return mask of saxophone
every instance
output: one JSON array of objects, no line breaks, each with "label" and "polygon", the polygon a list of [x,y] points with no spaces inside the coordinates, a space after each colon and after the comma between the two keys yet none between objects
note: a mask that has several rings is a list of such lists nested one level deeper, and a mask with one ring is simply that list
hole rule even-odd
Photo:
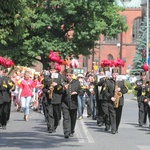
[{"label": "saxophone", "polygon": [[119,104],[120,97],[122,97],[122,93],[120,92],[116,92],[116,90],[118,87],[118,81],[116,81],[115,90],[115,95],[114,96],[115,100],[114,104],[114,108],[118,108]]},{"label": "saxophone", "polygon": [[49,94],[49,99],[52,99],[53,95],[53,93],[54,87],[52,85],[53,79],[50,79]]}]

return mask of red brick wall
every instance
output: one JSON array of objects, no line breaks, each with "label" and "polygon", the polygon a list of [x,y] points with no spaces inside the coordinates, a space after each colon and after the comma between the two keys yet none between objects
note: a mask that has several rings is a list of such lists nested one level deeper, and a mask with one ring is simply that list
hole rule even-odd
[{"label": "red brick wall", "polygon": [[[128,28],[127,32],[122,34],[122,58],[125,58],[126,60],[125,67],[122,68],[122,74],[126,74],[126,70],[128,69],[128,65],[130,65],[132,68],[132,62],[135,52],[135,44],[132,44],[132,26],[135,18],[141,17],[141,9],[128,9],[123,12],[120,13],[125,16],[126,16],[127,20]],[[118,56],[119,58],[119,50],[117,46],[117,43],[113,44],[108,44],[104,42],[104,39],[102,35],[101,36],[101,41],[100,48],[93,48],[95,52],[94,57],[99,58],[100,55],[100,60],[107,59],[108,59],[108,55],[111,54],[114,58],[115,60]],[[91,55],[89,60],[88,58],[88,71],[91,71],[92,67],[92,58]],[[79,60],[80,67],[83,67],[83,60],[81,56]],[[118,40],[118,44],[120,41],[120,37]],[[99,54],[99,49],[100,49],[100,53]]]}]

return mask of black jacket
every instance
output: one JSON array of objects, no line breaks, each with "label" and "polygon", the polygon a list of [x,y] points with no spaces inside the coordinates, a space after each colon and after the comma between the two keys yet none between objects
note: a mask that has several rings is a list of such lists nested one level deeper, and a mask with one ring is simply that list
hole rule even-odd
[{"label": "black jacket", "polygon": [[116,82],[119,82],[117,84],[119,85],[117,86],[121,88],[121,90],[120,92],[122,93],[122,97],[120,97],[119,106],[125,105],[124,104],[124,94],[128,92],[128,89],[125,85],[124,80],[120,81],[114,81],[111,77],[111,79],[106,80],[104,90],[104,99],[110,102],[113,102],[111,100],[112,96],[113,98],[115,94]]},{"label": "black jacket", "polygon": [[[145,89],[141,86],[145,83],[144,82],[141,78],[140,80],[137,80],[135,84],[134,90],[137,91],[137,96],[138,98],[142,96],[142,94],[144,97],[145,94],[146,93],[142,93]],[[143,95],[143,94],[144,94],[144,95]]]},{"label": "black jacket", "polygon": [[[62,107],[65,107],[69,109],[77,109],[78,105],[78,102],[77,97],[80,91],[81,87],[80,86],[80,82],[77,80],[73,80],[69,83],[68,88],[68,89],[64,91],[62,99]],[[78,94],[72,95],[70,94],[73,92],[77,92]]]},{"label": "black jacket", "polygon": [[[61,104],[62,95],[63,91],[63,84],[62,86],[63,81],[61,80],[63,80],[60,74],[59,73],[58,78],[56,78],[52,79],[51,76],[45,76],[42,82],[43,86],[43,98],[44,102],[50,102],[52,104]],[[51,82],[56,82],[57,84],[54,88],[52,96],[52,99],[49,99],[49,96],[48,91],[50,87]]]},{"label": "black jacket", "polygon": [[11,100],[11,90],[10,92],[11,89],[14,90],[13,87],[14,87],[14,83],[9,77],[5,76],[1,77],[0,78],[0,104],[3,104],[5,102],[10,102]]},{"label": "black jacket", "polygon": [[[97,99],[102,100],[104,99],[104,92],[103,91],[105,83],[106,82],[105,78],[101,78],[100,80],[96,85],[96,95]],[[98,88],[100,88],[100,92],[99,89]]]}]

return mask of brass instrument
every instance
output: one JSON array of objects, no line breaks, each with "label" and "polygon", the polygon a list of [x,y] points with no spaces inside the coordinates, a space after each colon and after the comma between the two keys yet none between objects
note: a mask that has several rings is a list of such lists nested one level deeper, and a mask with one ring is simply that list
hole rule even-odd
[{"label": "brass instrument", "polygon": [[16,66],[12,66],[14,67],[11,67],[7,74],[7,75],[10,79],[11,77],[15,72],[19,71],[19,68]]},{"label": "brass instrument", "polygon": [[[114,96],[115,100],[114,104],[114,108],[118,108],[119,104],[120,97],[122,97],[122,93],[121,92],[117,92],[115,91],[115,95]],[[119,87],[118,86],[118,81],[116,81],[115,90]]]},{"label": "brass instrument", "polygon": [[52,85],[53,79],[50,79],[50,80],[49,93],[48,92],[49,96],[49,99],[52,99],[53,97],[53,93],[54,87]]},{"label": "brass instrument", "polygon": [[145,86],[149,84],[150,82],[146,80],[147,81],[143,81],[142,88],[142,96],[145,96],[146,92]]}]

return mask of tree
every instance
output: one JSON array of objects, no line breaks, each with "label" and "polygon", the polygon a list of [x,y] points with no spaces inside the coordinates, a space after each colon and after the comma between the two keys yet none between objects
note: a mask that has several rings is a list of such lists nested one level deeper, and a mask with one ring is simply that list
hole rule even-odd
[{"label": "tree", "polygon": [[28,14],[30,14],[29,11],[26,6],[26,0],[12,0],[14,1],[8,0],[1,0],[0,3],[0,44],[3,45],[7,45],[8,43],[13,41],[13,43],[15,43],[19,41],[22,34],[23,34],[24,30],[25,24],[29,22],[29,19]]},{"label": "tree", "polygon": [[136,52],[134,56],[133,61],[132,68],[130,72],[131,75],[139,75],[142,70],[142,66],[144,62],[145,64],[146,60],[146,55],[145,51],[146,53],[147,41],[146,35],[147,33],[147,21],[146,16],[143,20],[143,23],[142,21],[141,26],[139,30],[139,36],[137,40]]},{"label": "tree", "polygon": [[[109,36],[113,36],[123,31],[126,31],[127,29],[124,18],[118,12],[123,10],[115,5],[112,0],[98,1],[100,0],[59,0],[61,1],[53,0],[45,0],[47,1],[39,0],[33,0],[31,1],[27,0],[27,7],[32,15],[29,19],[31,23],[26,25],[26,29],[21,37],[21,41],[16,45],[10,43],[10,44],[7,48],[12,44],[11,49],[14,53],[13,55],[5,51],[4,54],[8,55],[14,58],[15,62],[20,62],[20,64],[28,61],[29,66],[34,60],[38,60],[42,63],[44,68],[48,67],[47,66],[47,57],[50,50],[57,51],[61,52],[64,56],[72,53],[78,56],[79,54],[88,55],[91,53],[91,50],[94,46],[94,41],[98,40],[99,34],[103,34]],[[23,61],[21,61],[22,56],[26,56],[26,58],[23,58]],[[40,56],[40,59],[37,59],[37,56]],[[7,47],[3,47],[4,50]]]}]

